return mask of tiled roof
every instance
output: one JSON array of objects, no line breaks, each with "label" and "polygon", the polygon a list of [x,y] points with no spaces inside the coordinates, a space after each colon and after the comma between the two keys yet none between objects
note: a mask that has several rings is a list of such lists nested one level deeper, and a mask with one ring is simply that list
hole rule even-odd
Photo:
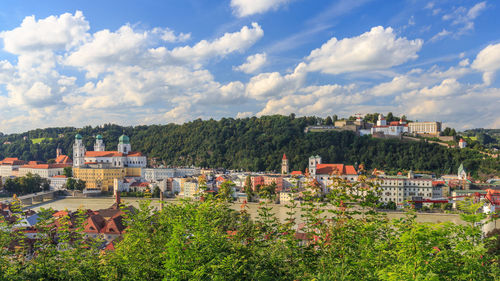
[{"label": "tiled roof", "polygon": [[113,151],[86,151],[85,156],[86,157],[134,157],[143,156],[141,152],[130,152],[127,154],[121,153],[123,152]]},{"label": "tiled roof", "polygon": [[354,166],[350,165],[338,164],[317,164],[316,169],[316,174],[329,174],[327,175],[334,174],[338,174],[343,175],[347,174],[349,175],[353,175],[357,174],[356,170],[355,170]]},{"label": "tiled roof", "polygon": [[293,171],[292,170],[291,175],[302,175],[303,174],[302,171]]},{"label": "tiled roof", "polygon": [[26,164],[26,161],[20,160],[16,157],[14,158],[6,158],[1,161],[0,160],[0,165],[21,165]]},{"label": "tiled roof", "polygon": [[56,163],[61,164],[65,164],[72,163],[72,160],[66,155],[59,155],[55,160]]},{"label": "tiled roof", "polygon": [[[40,169],[53,169],[69,167],[72,165],[70,164],[62,164],[58,163],[54,164],[39,164],[35,161],[30,161],[30,163],[25,165],[21,166],[21,168],[25,168]],[[33,163],[34,162],[36,163]]]}]

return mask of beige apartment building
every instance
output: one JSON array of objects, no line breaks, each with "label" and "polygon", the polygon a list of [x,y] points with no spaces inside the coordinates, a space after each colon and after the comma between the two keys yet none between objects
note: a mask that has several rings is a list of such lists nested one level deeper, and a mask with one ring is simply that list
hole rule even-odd
[{"label": "beige apartment building", "polygon": [[424,134],[439,135],[441,131],[441,122],[410,122],[412,123],[408,123],[408,131],[409,133],[418,134]]}]

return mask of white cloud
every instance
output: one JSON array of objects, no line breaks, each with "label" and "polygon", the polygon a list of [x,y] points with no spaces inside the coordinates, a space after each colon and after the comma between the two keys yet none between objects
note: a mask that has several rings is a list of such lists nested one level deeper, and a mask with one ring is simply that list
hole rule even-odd
[{"label": "white cloud", "polygon": [[443,15],[442,19],[446,21],[451,21],[451,25],[460,26],[456,34],[458,36],[463,34],[469,31],[474,29],[474,21],[486,7],[486,0],[475,5],[469,9],[462,6],[456,8],[450,13]]},{"label": "white cloud", "polygon": [[265,65],[267,61],[267,57],[266,53],[257,53],[259,54],[252,55],[248,57],[247,56],[246,63],[245,63],[239,66],[233,68],[236,70],[241,71],[248,74],[250,73],[254,73]]},{"label": "white cloud", "polygon": [[188,61],[200,61],[211,57],[224,56],[235,51],[242,52],[257,42],[264,34],[264,32],[258,24],[254,22],[251,27],[245,26],[238,32],[230,33],[226,33],[221,37],[211,42],[203,40],[192,46],[177,47],[171,51],[171,55],[175,58]]},{"label": "white cloud", "polygon": [[445,37],[451,35],[449,34],[453,34],[451,32],[445,29],[444,29],[432,37],[432,38],[428,41],[433,42],[437,41]]},{"label": "white cloud", "polygon": [[336,74],[350,72],[386,69],[398,65],[418,57],[417,53],[422,46],[423,41],[421,39],[409,40],[403,37],[397,38],[391,27],[385,28],[378,26],[373,28],[368,32],[364,33],[359,36],[340,40],[333,38],[319,48],[312,51],[306,59],[308,64],[307,69],[310,71],[319,71],[323,73]]},{"label": "white cloud", "polygon": [[50,16],[44,19],[36,20],[34,16],[26,17],[18,28],[8,31],[4,31],[0,33],[0,38],[4,39],[4,50],[14,54],[20,54],[32,52],[39,52],[47,50],[62,50],[77,46],[81,42],[86,39],[86,33],[89,29],[89,24],[85,19],[81,11],[76,11],[74,15],[67,13],[57,16]]},{"label": "white cloud", "polygon": [[480,51],[473,63],[472,62],[471,68],[478,70],[483,72],[483,80],[486,85],[490,85],[493,80],[495,72],[500,68],[500,43],[493,45],[488,45],[487,47]]},{"label": "white cloud", "polygon": [[243,17],[255,14],[259,14],[264,13],[270,10],[274,10],[290,1],[291,0],[231,0],[231,4],[230,4],[233,9],[234,13],[239,17]]},{"label": "white cloud", "polygon": [[303,86],[306,77],[305,64],[301,63],[295,68],[294,72],[283,76],[277,72],[259,74],[251,78],[246,87],[246,92],[249,97],[259,100],[264,100],[274,96],[292,95],[298,89]]},{"label": "white cloud", "polygon": [[398,76],[394,77],[392,81],[379,84],[374,87],[370,90],[368,92],[373,95],[378,96],[384,96],[393,95],[393,94],[418,88],[420,85],[420,83],[411,81],[411,79],[407,76]]}]

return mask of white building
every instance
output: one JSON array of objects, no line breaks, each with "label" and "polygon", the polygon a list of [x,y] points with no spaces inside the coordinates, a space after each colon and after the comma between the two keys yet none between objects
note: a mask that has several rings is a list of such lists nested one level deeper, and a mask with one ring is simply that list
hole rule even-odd
[{"label": "white building", "polygon": [[461,138],[459,141],[458,146],[461,150],[462,149],[466,147],[467,146],[467,142],[463,139]]},{"label": "white building", "polygon": [[25,176],[29,173],[38,175],[43,178],[50,178],[56,176],[63,175],[65,167],[71,167],[71,164],[40,164],[36,161],[30,161],[29,163],[20,167],[18,175],[19,177]]},{"label": "white building", "polygon": [[439,135],[441,131],[441,122],[412,122],[408,124],[408,129],[409,133],[416,134],[424,134]]},{"label": "white building", "polygon": [[409,131],[408,126],[404,120],[402,119],[399,121],[394,121],[387,124],[385,117],[381,114],[380,114],[378,118],[376,126],[372,127],[371,130],[371,134],[379,133],[383,133],[385,135],[398,136]]},{"label": "white building", "polygon": [[408,178],[400,177],[389,177],[377,178],[376,181],[380,186],[379,197],[380,195],[380,201],[384,203],[392,202],[396,203],[399,208],[402,208],[405,201],[412,200],[412,197],[421,197],[423,200],[430,199],[442,198],[442,191],[440,186],[433,186],[432,179],[422,178],[413,178],[410,171]]},{"label": "white building", "polygon": [[358,180],[358,173],[353,165],[335,164],[323,164],[320,156],[311,156],[309,159],[309,171],[310,177],[317,180],[320,185],[322,189],[323,193],[329,193],[329,188],[333,183],[335,178],[340,178],[345,180],[354,182]]},{"label": "white building", "polygon": [[63,175],[57,175],[59,176],[55,176],[48,178],[50,182],[50,186],[51,190],[58,190],[63,189],[63,188],[67,181],[67,177]]},{"label": "white building", "polygon": [[148,159],[139,152],[133,152],[131,149],[130,140],[128,136],[124,135],[120,136],[117,151],[104,151],[105,147],[101,135],[96,135],[96,142],[93,148],[98,150],[91,151],[86,151],[82,141],[82,136],[78,133],[75,137],[75,142],[73,148],[73,167],[82,167],[86,164],[107,164],[113,167],[146,167]]},{"label": "white building", "polygon": [[26,164],[26,161],[20,160],[17,158],[5,158],[4,160],[0,161],[0,175],[2,178],[13,177],[11,176],[16,176],[20,167]]}]

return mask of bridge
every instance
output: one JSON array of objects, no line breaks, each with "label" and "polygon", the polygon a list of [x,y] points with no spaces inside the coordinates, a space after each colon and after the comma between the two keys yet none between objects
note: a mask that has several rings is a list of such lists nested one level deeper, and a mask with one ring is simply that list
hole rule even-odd
[{"label": "bridge", "polygon": [[[57,190],[53,190],[51,191],[47,191],[34,193],[21,196],[17,197],[18,200],[20,200],[23,206],[28,206],[34,204],[41,203],[47,200],[51,200],[55,198],[55,194],[57,193]],[[9,199],[2,200],[1,203],[10,203],[14,200],[13,198],[9,198]]]}]

